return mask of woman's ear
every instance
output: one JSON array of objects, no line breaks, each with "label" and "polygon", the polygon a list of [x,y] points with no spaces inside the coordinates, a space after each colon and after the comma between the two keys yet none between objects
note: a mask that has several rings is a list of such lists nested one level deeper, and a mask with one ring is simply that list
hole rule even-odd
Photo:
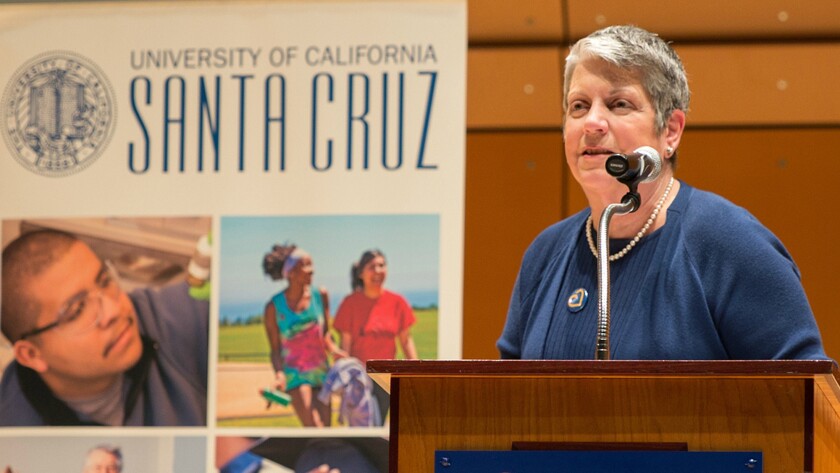
[{"label": "woman's ear", "polygon": [[37,372],[42,373],[46,371],[48,367],[47,363],[43,358],[39,348],[31,342],[26,340],[19,340],[13,344],[13,352],[17,362]]},{"label": "woman's ear", "polygon": [[665,137],[665,143],[667,147],[676,150],[679,146],[680,140],[685,127],[686,119],[685,112],[681,110],[674,110],[671,114],[666,124]]}]

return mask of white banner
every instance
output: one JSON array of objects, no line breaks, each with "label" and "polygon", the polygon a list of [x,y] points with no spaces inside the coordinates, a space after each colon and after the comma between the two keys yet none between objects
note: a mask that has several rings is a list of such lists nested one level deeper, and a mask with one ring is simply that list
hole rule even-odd
[{"label": "white banner", "polygon": [[[310,286],[326,296],[332,321],[352,292],[350,270],[366,250],[380,249],[387,262],[386,288],[405,299],[416,317],[409,332],[419,358],[461,358],[465,108],[466,8],[464,1],[436,1],[284,2],[235,1],[5,5],[0,12],[0,114],[0,215],[4,247],[34,229],[56,229],[77,235],[101,259],[113,260],[124,290],[166,286],[193,276],[192,298],[209,302],[206,422],[175,422],[164,433],[188,439],[207,438],[206,469],[213,470],[217,436],[232,445],[244,437],[250,451],[259,451],[258,437],[286,438],[288,447],[303,439],[329,437],[337,441],[369,437],[372,443],[356,449],[376,451],[388,428],[350,429],[345,417],[333,419],[331,429],[299,429],[307,421],[290,405],[269,407],[258,392],[275,381],[263,319],[270,303],[287,285],[268,276],[262,263],[275,247],[290,244],[307,251],[315,269]],[[14,457],[15,448],[2,449],[13,437],[55,435],[51,429],[0,428],[1,469],[7,461],[14,471],[54,470],[49,458]],[[164,436],[154,456],[184,465]],[[128,442],[149,436],[146,430],[108,430]],[[11,363],[19,354],[6,339],[0,349],[1,364]],[[24,338],[36,346],[52,337],[49,329]],[[201,269],[201,247],[209,236],[209,266]],[[395,341],[398,357],[412,350],[401,338]],[[341,393],[333,393],[333,415],[338,416]],[[37,327],[22,321],[18,332]],[[82,428],[80,435],[102,435]],[[345,335],[334,329],[336,344]]]}]

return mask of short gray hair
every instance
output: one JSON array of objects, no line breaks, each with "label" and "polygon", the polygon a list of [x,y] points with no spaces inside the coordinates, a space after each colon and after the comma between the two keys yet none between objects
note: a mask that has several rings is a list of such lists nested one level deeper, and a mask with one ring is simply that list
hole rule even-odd
[{"label": "short gray hair", "polygon": [[648,95],[655,109],[655,128],[658,134],[663,131],[672,112],[676,110],[688,111],[690,93],[684,67],[679,57],[669,44],[653,33],[635,26],[623,26],[612,26],[599,30],[580,40],[572,47],[565,64],[563,105],[565,109],[568,105],[568,95],[571,77],[577,65],[586,59],[595,58],[639,75],[641,83]]}]

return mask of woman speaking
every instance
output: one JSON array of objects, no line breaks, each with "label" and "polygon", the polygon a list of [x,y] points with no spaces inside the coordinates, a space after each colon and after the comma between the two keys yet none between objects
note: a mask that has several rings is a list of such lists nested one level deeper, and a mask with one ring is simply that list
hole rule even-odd
[{"label": "woman speaking", "polygon": [[526,252],[512,293],[506,324],[497,345],[503,358],[544,359],[594,359],[598,312],[596,231],[599,220],[607,205],[620,202],[629,189],[605,171],[605,161],[615,153],[629,154],[643,146],[651,147],[662,157],[662,170],[655,179],[638,185],[641,204],[637,212],[615,216],[608,232],[612,273],[612,316],[610,359],[826,359],[815,320],[800,281],[799,271],[780,241],[748,212],[718,196],[696,189],[674,177],[677,152],[686,121],[689,93],[685,70],[674,50],[656,35],[631,25],[604,28],[575,43],[566,61],[564,83],[564,144],[568,167],[588,199],[588,208],[542,231]]}]

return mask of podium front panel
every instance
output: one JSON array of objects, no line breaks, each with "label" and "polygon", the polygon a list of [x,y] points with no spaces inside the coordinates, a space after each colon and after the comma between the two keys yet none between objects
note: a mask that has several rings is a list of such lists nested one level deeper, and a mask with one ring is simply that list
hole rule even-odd
[{"label": "podium front panel", "polygon": [[787,473],[793,471],[810,471],[813,448],[808,426],[812,421],[805,413],[813,410],[813,380],[800,378],[700,377],[447,377],[392,377],[392,472],[433,472],[435,450],[510,450],[513,442],[686,442],[690,451],[758,451],[764,454],[764,471],[768,473]]}]

